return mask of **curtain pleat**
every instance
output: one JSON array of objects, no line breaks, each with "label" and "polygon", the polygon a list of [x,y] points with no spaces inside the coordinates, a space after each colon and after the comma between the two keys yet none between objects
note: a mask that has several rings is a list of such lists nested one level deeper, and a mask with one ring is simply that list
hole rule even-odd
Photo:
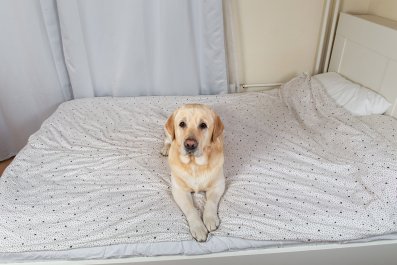
[{"label": "curtain pleat", "polygon": [[14,155],[26,144],[28,137],[38,129],[43,121],[55,110],[60,103],[71,99],[71,91],[69,81],[63,59],[62,50],[60,46],[60,34],[57,22],[53,20],[53,15],[48,1],[32,0],[28,1],[20,0],[2,0],[0,4],[0,135],[0,161]]},{"label": "curtain pleat", "polygon": [[217,94],[228,92],[222,0],[71,0],[1,0],[0,6],[0,161],[17,153],[27,143],[27,138],[39,128],[41,123],[63,102],[75,98],[102,96],[182,95]]},{"label": "curtain pleat", "polygon": [[108,96],[172,95],[217,94],[227,92],[226,56],[224,46],[222,0],[201,1],[189,0],[119,0],[115,1],[103,0],[58,0],[58,9],[66,62],[75,97]]}]

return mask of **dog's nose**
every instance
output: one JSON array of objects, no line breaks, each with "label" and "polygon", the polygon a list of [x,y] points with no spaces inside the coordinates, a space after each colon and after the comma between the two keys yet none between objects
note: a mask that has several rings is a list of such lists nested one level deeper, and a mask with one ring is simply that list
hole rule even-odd
[{"label": "dog's nose", "polygon": [[192,151],[196,149],[198,145],[198,142],[194,139],[186,139],[184,143],[184,146],[187,151]]}]

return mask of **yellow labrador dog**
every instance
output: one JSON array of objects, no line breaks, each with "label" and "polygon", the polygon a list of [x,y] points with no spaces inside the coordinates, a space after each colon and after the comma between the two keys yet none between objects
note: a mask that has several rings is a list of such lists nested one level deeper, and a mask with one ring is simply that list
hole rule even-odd
[{"label": "yellow labrador dog", "polygon": [[[225,182],[223,171],[224,156],[223,151],[223,132],[224,126],[219,116],[211,109],[207,106],[199,104],[188,104],[176,110],[168,119],[164,127],[165,128],[166,138],[161,153],[166,156],[168,155],[168,160],[171,170],[172,193],[176,202],[186,217],[189,224],[191,234],[198,241],[206,241],[208,232],[216,230],[220,222],[217,214],[219,201],[224,192]],[[200,214],[193,204],[191,192],[206,191],[206,202],[203,213],[203,219],[201,219]]]}]

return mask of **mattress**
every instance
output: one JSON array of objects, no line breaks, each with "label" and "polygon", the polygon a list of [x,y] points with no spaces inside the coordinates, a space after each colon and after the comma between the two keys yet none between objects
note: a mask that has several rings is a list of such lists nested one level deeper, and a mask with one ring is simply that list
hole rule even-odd
[{"label": "mattress", "polygon": [[[298,76],[278,90],[265,93],[252,93],[212,96],[182,97],[97,98],[73,100],[62,104],[54,114],[44,122],[40,130],[30,137],[28,144],[18,155],[0,179],[0,204],[2,211],[0,218],[0,260],[112,258],[142,255],[200,254],[231,250],[285,245],[393,238],[396,231],[397,149],[395,138],[396,120],[387,117],[379,127],[380,119],[353,117],[329,98],[319,83],[307,76]],[[218,230],[212,233],[206,243],[198,243],[192,240],[185,218],[172,199],[167,159],[160,155],[163,139],[163,124],[175,108],[183,104],[191,102],[209,104],[219,113],[225,125],[225,164],[226,190],[219,207],[221,224]],[[201,208],[206,196],[202,194],[195,194],[196,207]]]}]

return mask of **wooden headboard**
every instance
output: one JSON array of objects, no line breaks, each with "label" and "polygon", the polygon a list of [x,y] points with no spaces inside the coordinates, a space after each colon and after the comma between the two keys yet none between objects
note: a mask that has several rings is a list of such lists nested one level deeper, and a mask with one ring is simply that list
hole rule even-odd
[{"label": "wooden headboard", "polygon": [[394,21],[379,17],[370,15],[352,15],[341,12],[328,71],[337,72],[349,79],[373,90],[384,96],[392,105],[386,113],[397,118],[397,21]]}]

